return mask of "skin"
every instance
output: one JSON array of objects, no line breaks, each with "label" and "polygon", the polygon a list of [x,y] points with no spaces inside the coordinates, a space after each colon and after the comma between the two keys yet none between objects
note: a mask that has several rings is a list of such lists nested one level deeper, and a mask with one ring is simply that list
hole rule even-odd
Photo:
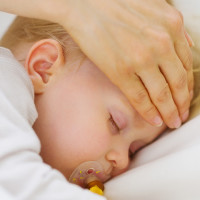
[{"label": "skin", "polygon": [[147,123],[130,104],[128,100],[120,90],[87,58],[77,61],[72,65],[67,63],[73,63],[69,60],[65,61],[62,49],[60,45],[57,41],[50,39],[42,40],[34,44],[27,56],[25,66],[33,83],[35,92],[35,102],[39,116],[33,127],[35,130],[41,142],[41,155],[45,162],[62,172],[68,178],[74,169],[83,162],[90,161],[98,161],[111,176],[115,176],[123,172],[128,168],[130,159],[129,153],[134,153],[140,148],[153,141],[166,127],[165,125],[159,127],[155,127]]},{"label": "skin", "polygon": [[189,112],[190,101],[193,95],[192,55],[190,49],[192,43],[191,39],[184,29],[182,15],[165,1],[157,0],[100,0],[102,1],[94,0],[56,0],[58,1],[47,0],[39,1],[21,0],[17,1],[13,0],[0,0],[0,6],[1,10],[25,16],[51,20],[59,23],[63,25],[90,60],[98,66],[116,86],[118,86],[141,116],[148,122],[155,126],[161,126],[163,121],[171,128],[177,128],[187,119]]}]

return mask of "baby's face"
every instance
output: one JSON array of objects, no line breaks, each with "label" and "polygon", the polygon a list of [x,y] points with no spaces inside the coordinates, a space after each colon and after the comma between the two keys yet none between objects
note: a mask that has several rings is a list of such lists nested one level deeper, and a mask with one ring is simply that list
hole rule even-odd
[{"label": "baby's face", "polygon": [[70,71],[60,74],[57,78],[46,90],[42,95],[36,95],[35,100],[39,115],[39,117],[33,127],[40,138],[42,147],[41,152],[44,161],[60,171],[68,178],[74,169],[80,164],[87,161],[98,161],[103,167],[107,174],[114,176],[119,174],[126,170],[129,164],[129,156],[130,150],[133,154],[139,148],[154,140],[165,128],[165,126],[159,127],[154,127],[145,122],[135,110],[130,105],[126,98],[116,86],[110,82],[108,78],[91,62],[86,59],[77,70]]}]

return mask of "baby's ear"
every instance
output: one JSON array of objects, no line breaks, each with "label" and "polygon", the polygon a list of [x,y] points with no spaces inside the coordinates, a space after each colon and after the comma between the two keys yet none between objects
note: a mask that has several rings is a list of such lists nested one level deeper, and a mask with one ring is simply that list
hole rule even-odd
[{"label": "baby's ear", "polygon": [[34,88],[35,94],[43,93],[46,87],[51,81],[56,74],[64,65],[64,54],[62,48],[62,46],[56,40],[50,39],[44,39],[46,40],[41,40],[35,43],[30,50],[25,63],[25,67],[32,81]]}]

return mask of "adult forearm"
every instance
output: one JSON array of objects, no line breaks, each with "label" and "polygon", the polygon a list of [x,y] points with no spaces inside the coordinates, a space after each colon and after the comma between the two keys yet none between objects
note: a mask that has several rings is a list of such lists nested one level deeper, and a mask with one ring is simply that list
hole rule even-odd
[{"label": "adult forearm", "polygon": [[39,5],[38,7],[39,1],[37,0],[33,1],[27,0],[17,0],[19,1],[13,0],[0,0],[0,10],[6,12],[14,14],[19,15],[30,17],[37,16],[37,15],[42,13],[40,11],[41,7]]},{"label": "adult forearm", "polygon": [[47,20],[60,23],[60,19],[62,18],[62,12],[64,12],[66,17],[68,9],[68,0],[64,1],[46,0],[37,0],[31,1],[33,0],[0,0],[0,11],[6,12],[21,16],[35,18]]}]

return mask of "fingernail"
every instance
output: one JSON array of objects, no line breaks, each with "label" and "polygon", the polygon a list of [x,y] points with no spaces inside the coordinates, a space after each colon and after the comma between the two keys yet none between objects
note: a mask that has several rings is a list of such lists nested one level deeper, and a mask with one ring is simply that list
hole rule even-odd
[{"label": "fingernail", "polygon": [[193,98],[194,93],[192,89],[190,92],[190,100],[194,99]]},{"label": "fingernail", "polygon": [[179,117],[175,120],[174,124],[174,128],[179,128],[181,125],[181,119]]},{"label": "fingernail", "polygon": [[189,115],[189,110],[187,110],[182,116],[182,120],[183,122],[186,121]]},{"label": "fingernail", "polygon": [[164,121],[160,118],[162,117],[156,116],[153,121],[153,123],[154,123],[156,127],[158,127],[162,126],[163,122]]}]

